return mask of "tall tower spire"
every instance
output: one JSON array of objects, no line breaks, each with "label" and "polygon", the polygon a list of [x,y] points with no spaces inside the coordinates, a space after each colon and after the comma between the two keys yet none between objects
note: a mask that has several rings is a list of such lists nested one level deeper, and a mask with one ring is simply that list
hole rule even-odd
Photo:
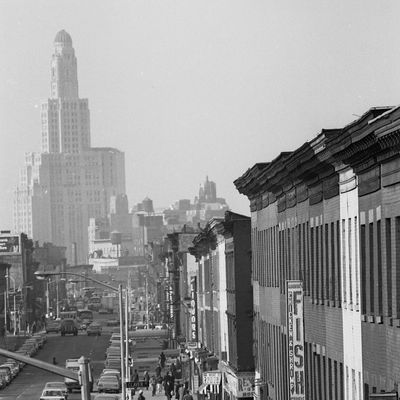
[{"label": "tall tower spire", "polygon": [[61,30],[56,35],[54,41],[54,51],[51,61],[51,96],[47,101],[42,104],[42,110],[41,114],[42,122],[42,151],[49,153],[78,153],[86,150],[90,148],[90,117],[87,99],[80,99],[78,92],[77,61],[72,43],[71,37],[65,30]]},{"label": "tall tower spire", "polygon": [[56,34],[54,42],[55,50],[52,57],[51,68],[51,98],[78,98],[77,60],[76,59],[74,50],[72,46],[72,40],[70,35],[65,30],[61,30]]}]

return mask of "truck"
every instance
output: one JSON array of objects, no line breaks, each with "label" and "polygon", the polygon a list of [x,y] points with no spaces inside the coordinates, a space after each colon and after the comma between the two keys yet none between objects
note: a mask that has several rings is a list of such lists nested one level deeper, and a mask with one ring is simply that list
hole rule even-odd
[{"label": "truck", "polygon": [[100,311],[103,311],[109,313],[118,313],[118,305],[119,307],[118,299],[116,296],[108,295],[107,296],[103,296],[101,299],[101,306]]},{"label": "truck", "polygon": [[95,311],[99,311],[99,310],[101,307],[101,298],[97,296],[92,296],[88,301],[88,306],[87,306],[89,310]]}]

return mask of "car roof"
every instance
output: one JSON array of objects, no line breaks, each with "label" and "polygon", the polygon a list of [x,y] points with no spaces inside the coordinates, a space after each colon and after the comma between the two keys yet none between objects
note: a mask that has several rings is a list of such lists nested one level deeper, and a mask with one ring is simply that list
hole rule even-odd
[{"label": "car roof", "polygon": [[64,382],[57,382],[53,381],[55,382],[47,382],[45,385],[45,387],[52,385],[53,386],[58,385],[62,386],[66,386]]},{"label": "car roof", "polygon": [[99,380],[101,381],[108,380],[114,380],[118,381],[118,377],[113,375],[102,375],[104,376],[100,376]]}]

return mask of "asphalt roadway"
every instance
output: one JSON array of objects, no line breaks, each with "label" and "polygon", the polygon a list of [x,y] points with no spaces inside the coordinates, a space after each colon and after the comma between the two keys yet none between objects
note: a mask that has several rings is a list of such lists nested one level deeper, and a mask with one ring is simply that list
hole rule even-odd
[{"label": "asphalt roadway", "polygon": [[[110,332],[103,332],[101,336],[87,336],[85,332],[80,332],[78,336],[68,336],[61,337],[60,334],[50,333],[47,336],[47,341],[43,348],[35,355],[35,358],[51,364],[54,356],[59,366],[65,366],[65,360],[69,358],[78,358],[83,355],[84,356],[90,358],[95,381],[96,381],[104,367],[105,351],[108,345],[110,336]],[[12,382],[9,386],[0,390],[0,400],[38,400],[41,394],[46,382],[55,381],[63,381],[63,377],[37,368],[32,366],[26,365],[16,378]],[[68,400],[81,399],[81,393],[75,392],[68,396]]]}]

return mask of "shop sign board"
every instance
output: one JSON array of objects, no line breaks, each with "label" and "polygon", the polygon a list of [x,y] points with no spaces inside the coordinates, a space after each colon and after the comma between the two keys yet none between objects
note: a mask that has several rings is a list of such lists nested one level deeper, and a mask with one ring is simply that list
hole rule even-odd
[{"label": "shop sign board", "polygon": [[187,342],[187,349],[190,350],[196,350],[198,347],[198,343],[196,342]]},{"label": "shop sign board", "polygon": [[203,377],[202,375],[203,380],[203,384],[212,385],[219,385],[221,380],[221,372],[219,371],[209,371],[207,372],[203,372]]},{"label": "shop sign board", "polygon": [[224,371],[224,390],[230,393],[235,397],[239,398],[250,397],[254,397],[254,392],[255,376],[254,372],[243,372],[235,374],[228,371]]},{"label": "shop sign board", "polygon": [[198,331],[197,308],[197,279],[196,275],[191,277],[190,286],[191,295],[190,312],[190,341],[198,343]]},{"label": "shop sign board", "polygon": [[287,289],[287,329],[288,351],[288,379],[290,400],[305,400],[305,379],[304,356],[304,329],[303,306],[303,290],[302,281],[296,281],[286,281]]},{"label": "shop sign board", "polygon": [[20,244],[20,237],[16,235],[10,235],[6,236],[0,236],[0,254],[19,254],[21,253]]}]

